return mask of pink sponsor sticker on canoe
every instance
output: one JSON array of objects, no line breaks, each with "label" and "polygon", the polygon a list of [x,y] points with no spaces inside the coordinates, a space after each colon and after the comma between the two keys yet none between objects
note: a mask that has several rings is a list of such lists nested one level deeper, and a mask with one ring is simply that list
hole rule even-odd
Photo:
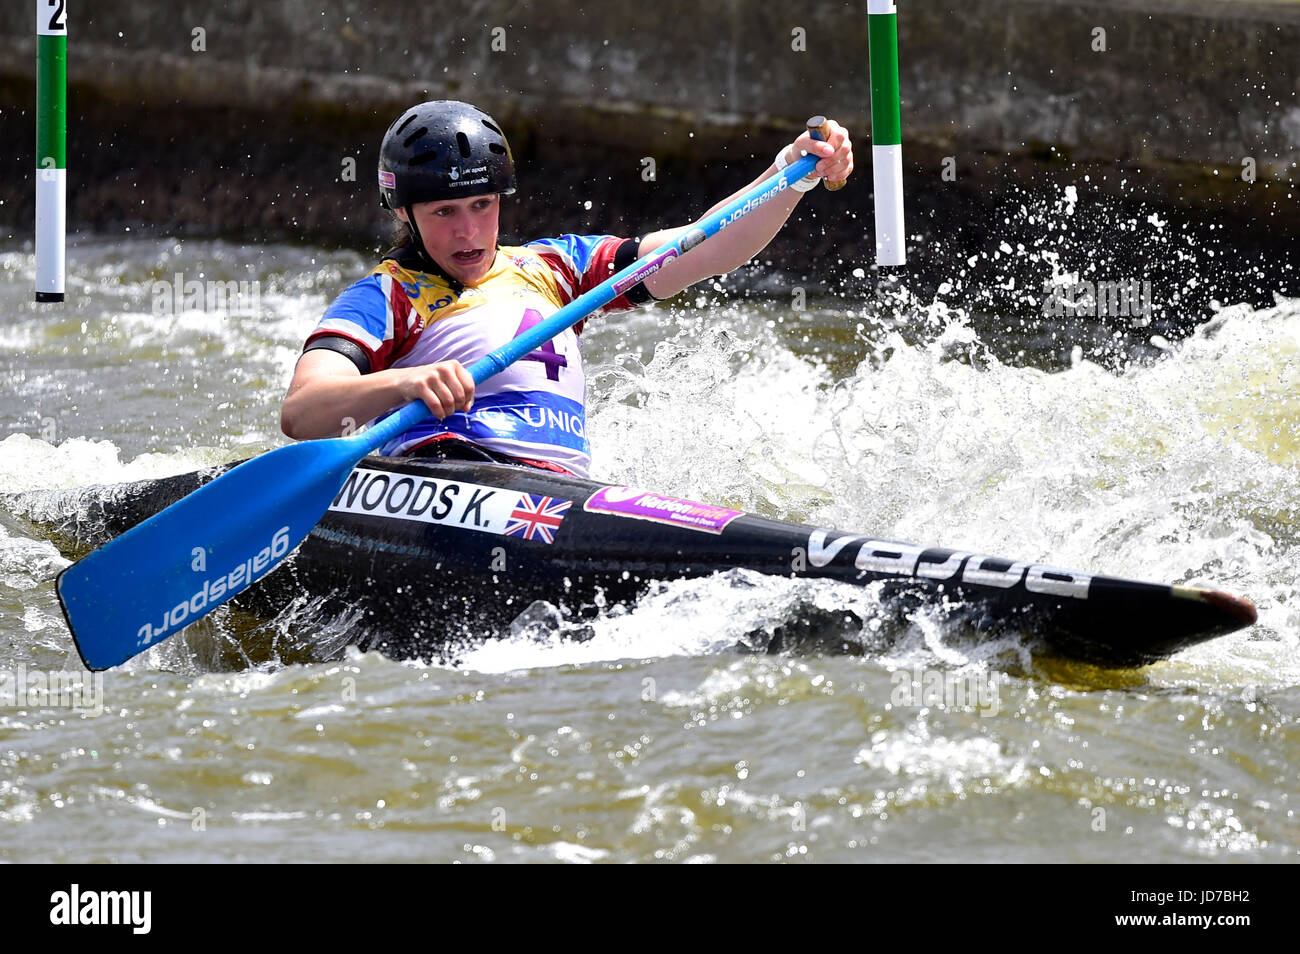
[{"label": "pink sponsor sticker on canoe", "polygon": [[591,496],[583,506],[586,511],[653,521],[718,534],[736,517],[742,516],[742,512],[625,487],[604,487]]}]

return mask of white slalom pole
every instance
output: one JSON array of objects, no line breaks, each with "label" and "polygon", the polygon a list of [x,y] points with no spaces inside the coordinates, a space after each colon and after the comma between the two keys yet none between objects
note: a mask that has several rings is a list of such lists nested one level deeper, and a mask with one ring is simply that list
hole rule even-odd
[{"label": "white slalom pole", "polygon": [[37,0],[37,138],[35,250],[36,256],[35,301],[40,302],[63,302],[65,297],[66,161],[66,124],[67,0]]},{"label": "white slalom pole", "polygon": [[904,265],[906,259],[902,170],[901,127],[898,74],[897,15],[895,0],[868,0],[868,24],[870,59],[873,176],[875,196],[876,263],[883,266]]}]

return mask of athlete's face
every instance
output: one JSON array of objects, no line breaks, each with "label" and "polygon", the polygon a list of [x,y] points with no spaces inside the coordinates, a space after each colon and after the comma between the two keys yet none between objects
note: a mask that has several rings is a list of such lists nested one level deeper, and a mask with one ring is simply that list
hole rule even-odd
[{"label": "athlete's face", "polygon": [[497,193],[450,200],[443,200],[414,204],[412,208],[427,253],[449,275],[466,285],[473,285],[486,276],[494,260],[498,233],[500,197]]}]

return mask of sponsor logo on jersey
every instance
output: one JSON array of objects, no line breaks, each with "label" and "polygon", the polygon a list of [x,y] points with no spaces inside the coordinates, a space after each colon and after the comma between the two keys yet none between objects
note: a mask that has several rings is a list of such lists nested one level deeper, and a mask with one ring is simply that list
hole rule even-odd
[{"label": "sponsor logo on jersey", "polygon": [[[582,417],[562,407],[550,408],[532,404],[522,404],[511,407],[503,402],[503,406],[476,407],[465,415],[482,421],[504,435],[526,427],[538,432],[558,432],[585,442],[585,424]],[[550,443],[562,443],[552,436]],[[544,435],[531,435],[535,440]]]}]

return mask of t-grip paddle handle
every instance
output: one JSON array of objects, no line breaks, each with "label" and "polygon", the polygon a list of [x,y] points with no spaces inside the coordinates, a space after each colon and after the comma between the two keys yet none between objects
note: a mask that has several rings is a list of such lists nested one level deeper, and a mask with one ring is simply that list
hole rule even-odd
[{"label": "t-grip paddle handle", "polygon": [[[817,115],[809,119],[806,124],[809,132],[816,138],[824,141],[828,139],[830,134],[829,124],[825,116]],[[826,189],[830,191],[836,191],[846,186],[846,180],[833,181],[825,178],[824,183]]]}]

